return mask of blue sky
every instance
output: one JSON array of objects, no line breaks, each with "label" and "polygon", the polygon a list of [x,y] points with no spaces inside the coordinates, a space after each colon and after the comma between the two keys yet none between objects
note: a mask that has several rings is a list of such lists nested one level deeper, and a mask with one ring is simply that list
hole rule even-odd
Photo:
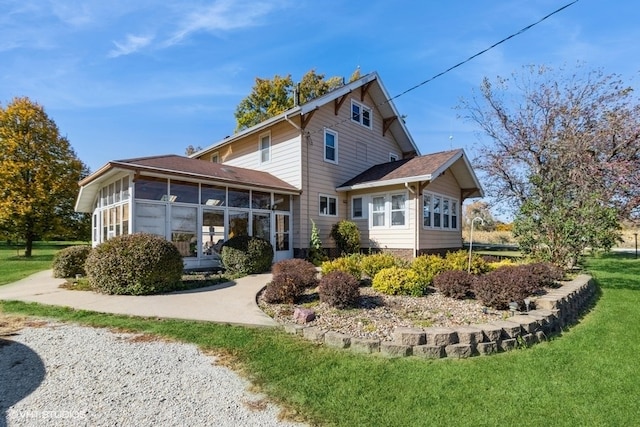
[{"label": "blue sky", "polygon": [[[569,2],[545,0],[435,1],[371,0],[367,2],[325,1],[143,0],[0,0],[0,102],[5,106],[14,96],[27,96],[43,105],[83,161],[94,171],[110,160],[169,153],[183,154],[187,145],[207,146],[234,132],[234,109],[251,90],[255,78],[291,74],[296,81],[311,68],[328,76],[349,76],[359,66],[363,73],[377,71],[391,96],[397,95],[528,25]],[[581,0],[530,30],[449,73],[394,100],[423,154],[462,146],[473,154],[478,129],[472,124],[456,117],[460,98],[470,98],[484,77],[506,76],[528,64],[559,66],[583,62],[589,68],[602,68],[605,72],[621,74],[626,83],[634,85],[640,56],[640,4],[632,0]]]}]

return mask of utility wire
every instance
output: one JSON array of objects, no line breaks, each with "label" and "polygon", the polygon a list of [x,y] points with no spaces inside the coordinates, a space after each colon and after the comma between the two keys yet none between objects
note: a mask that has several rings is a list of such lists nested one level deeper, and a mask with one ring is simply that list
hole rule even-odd
[{"label": "utility wire", "polygon": [[453,70],[461,66],[479,56],[487,52],[509,40],[523,33],[554,15],[578,2],[580,0],[575,0],[567,4],[543,17],[537,21],[506,37],[487,48],[454,65],[443,71],[420,83],[390,98],[386,102],[396,99],[416,89]]},{"label": "utility wire", "polygon": [[[376,105],[378,107],[388,103],[395,99],[407,94],[434,80],[467,63],[481,55],[489,51],[511,39],[523,33],[565,9],[578,2],[580,0],[575,0],[563,6],[548,14],[537,21],[506,37],[477,53],[458,63],[412,87]],[[339,125],[351,119],[349,118],[334,123],[331,127]],[[323,130],[318,130],[317,131],[307,132],[308,136]]]}]

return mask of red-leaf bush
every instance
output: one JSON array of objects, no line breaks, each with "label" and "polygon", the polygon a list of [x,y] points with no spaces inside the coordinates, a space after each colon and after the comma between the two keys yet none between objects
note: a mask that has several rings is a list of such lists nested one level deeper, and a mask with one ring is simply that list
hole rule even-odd
[{"label": "red-leaf bush", "polygon": [[518,265],[516,266],[506,266],[481,276],[478,276],[473,286],[473,291],[477,299],[486,305],[499,309],[504,309],[508,308],[510,302],[515,302],[522,306],[524,299],[540,291],[543,286],[538,276],[534,275],[534,270],[528,265]]},{"label": "red-leaf bush", "polygon": [[557,286],[557,282],[564,278],[564,270],[560,267],[554,264],[547,262],[541,262],[537,263],[533,263],[527,265],[531,270],[533,276],[538,278],[540,285],[544,287],[547,286]]},{"label": "red-leaf bush", "polygon": [[305,288],[297,283],[297,277],[286,272],[282,272],[279,274],[273,276],[272,281],[267,284],[263,295],[266,302],[269,303],[282,303],[293,304],[297,298],[301,296]]},{"label": "red-leaf bush", "polygon": [[433,286],[445,296],[457,299],[463,299],[471,296],[473,284],[476,278],[477,277],[465,271],[455,270],[450,270],[437,274],[433,280]]},{"label": "red-leaf bush", "polygon": [[316,286],[318,282],[317,275],[317,271],[315,265],[312,263],[303,259],[286,259],[288,260],[283,260],[276,263],[272,266],[272,272],[273,276],[277,276],[281,274],[286,273],[294,279],[298,285],[304,288],[312,288]]},{"label": "red-leaf bush", "polygon": [[320,301],[337,308],[343,308],[352,307],[356,305],[360,296],[359,286],[359,282],[353,275],[340,271],[332,271],[320,279],[318,290]]}]

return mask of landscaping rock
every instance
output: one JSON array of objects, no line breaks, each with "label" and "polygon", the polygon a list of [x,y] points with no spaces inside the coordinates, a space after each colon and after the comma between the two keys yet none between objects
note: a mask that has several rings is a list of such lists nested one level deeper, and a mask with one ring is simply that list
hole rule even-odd
[{"label": "landscaping rock", "polygon": [[293,316],[294,321],[301,324],[310,322],[315,320],[316,316],[314,311],[310,309],[297,307],[294,311]]},{"label": "landscaping rock", "polygon": [[303,330],[303,337],[309,340],[316,341],[322,341],[326,332],[326,331],[321,329],[317,327],[308,327]]},{"label": "landscaping rock", "polygon": [[305,328],[305,326],[297,324],[293,324],[287,323],[289,324],[284,324],[284,329],[287,333],[295,335],[303,335],[303,331]]},{"label": "landscaping rock", "polygon": [[431,327],[429,328],[425,328],[424,330],[426,337],[426,344],[438,346],[444,346],[458,343],[458,337],[456,331],[451,328]]},{"label": "landscaping rock", "polygon": [[508,338],[510,339],[505,339],[501,340],[498,344],[499,349],[502,351],[509,351],[515,349],[517,346],[517,339],[515,338]]},{"label": "landscaping rock", "polygon": [[474,345],[478,343],[483,341],[484,337],[482,330],[472,326],[458,326],[456,330],[458,337],[458,342],[462,344],[469,344]]},{"label": "landscaping rock", "polygon": [[413,347],[413,355],[419,357],[431,359],[437,359],[445,357],[445,346],[425,345],[418,345]]},{"label": "landscaping rock", "polygon": [[416,346],[414,345],[422,345],[426,344],[426,335],[423,329],[413,328],[400,327],[396,328],[393,334],[394,341],[399,344]]},{"label": "landscaping rock", "polygon": [[350,347],[351,341],[351,337],[348,335],[330,331],[324,335],[324,341],[327,346],[335,348],[341,348],[341,349]]},{"label": "landscaping rock", "polygon": [[540,325],[536,319],[530,316],[522,314],[523,315],[518,315],[510,317],[508,321],[513,322],[520,324],[521,328],[527,333],[532,333],[539,329]]},{"label": "landscaping rock", "polygon": [[483,334],[483,341],[489,342],[494,341],[496,342],[500,340],[502,336],[502,328],[496,325],[492,324],[482,324],[478,325],[472,325],[476,328],[480,329]]},{"label": "landscaping rock", "polygon": [[508,339],[512,338],[516,338],[522,334],[522,330],[520,324],[510,321],[495,321],[491,323],[495,325],[502,329],[502,338]]},{"label": "landscaping rock", "polygon": [[478,343],[476,347],[477,350],[480,355],[489,355],[497,352],[498,350],[498,346],[496,342],[481,342],[483,343]]},{"label": "landscaping rock", "polygon": [[386,342],[381,342],[380,347],[380,353],[388,357],[406,357],[412,355],[412,346],[408,345],[397,344],[390,342],[384,341]]},{"label": "landscaping rock", "polygon": [[351,341],[350,349],[357,353],[376,353],[380,351],[380,340],[369,339],[359,338],[352,338]]},{"label": "landscaping rock", "polygon": [[446,346],[445,349],[446,356],[450,358],[467,358],[473,356],[473,349],[471,345],[467,344],[452,344]]}]

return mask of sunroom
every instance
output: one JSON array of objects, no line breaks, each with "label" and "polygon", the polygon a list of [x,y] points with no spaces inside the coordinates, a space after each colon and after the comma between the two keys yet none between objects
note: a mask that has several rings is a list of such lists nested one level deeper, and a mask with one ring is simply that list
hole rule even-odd
[{"label": "sunroom", "polygon": [[292,235],[292,197],[299,195],[299,190],[268,173],[214,163],[173,155],[115,161],[111,162],[80,182],[80,191],[76,205],[76,211],[92,213],[92,241],[93,247],[116,236],[138,232],[146,232],[162,236],[175,245],[183,256],[185,269],[214,269],[220,267],[219,252],[223,242],[235,236],[248,235],[260,237],[270,241],[274,248],[274,261],[293,257]]}]

